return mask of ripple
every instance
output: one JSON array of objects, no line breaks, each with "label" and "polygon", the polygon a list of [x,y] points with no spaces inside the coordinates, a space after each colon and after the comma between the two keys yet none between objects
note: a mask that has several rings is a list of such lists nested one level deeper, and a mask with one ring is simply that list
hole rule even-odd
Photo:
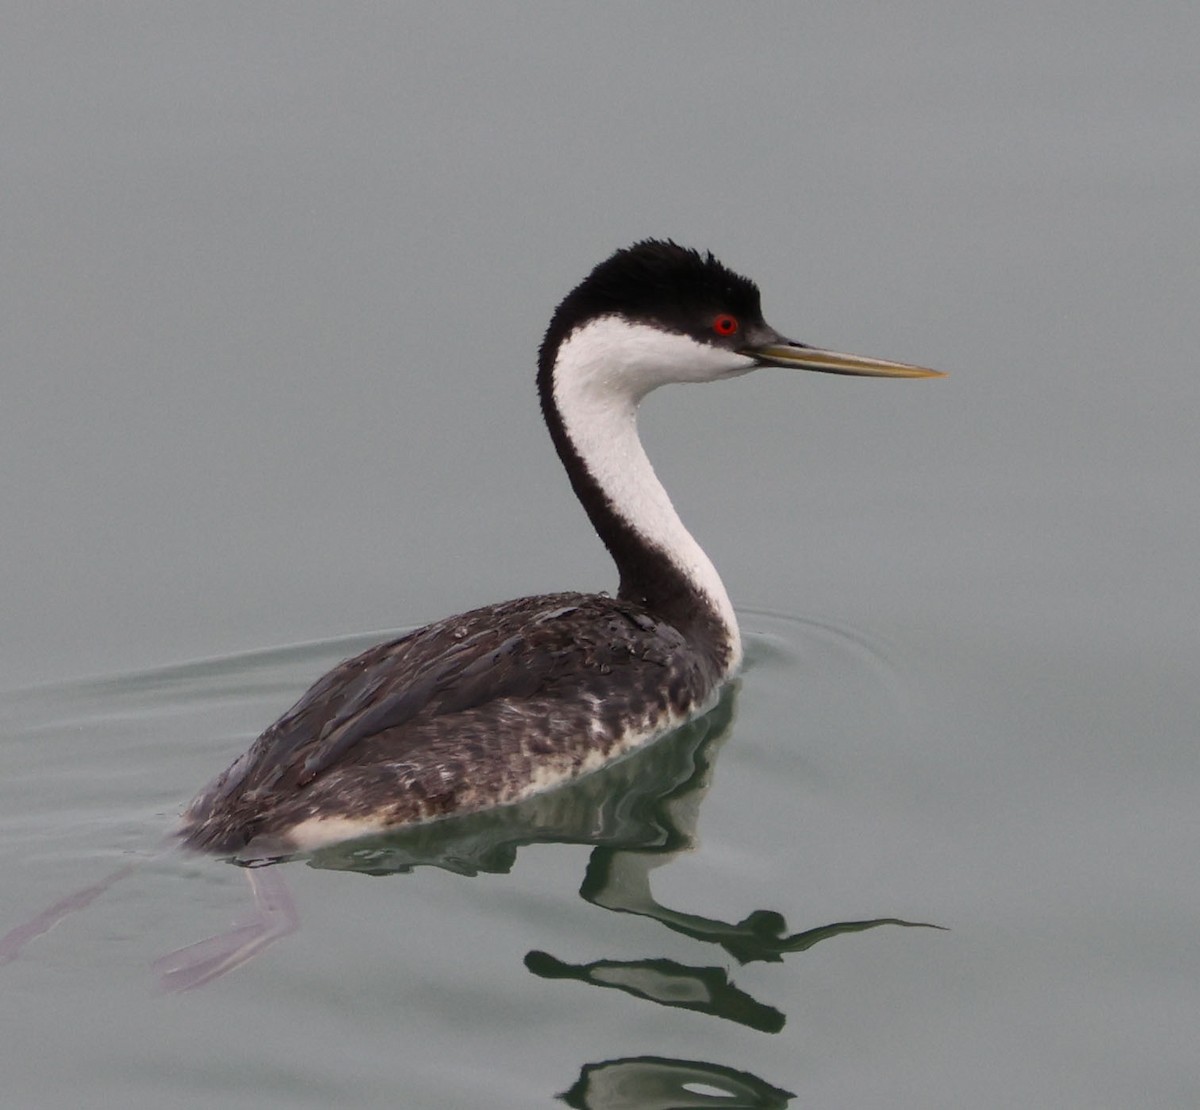
[{"label": "ripple", "polygon": [[811,711],[815,690],[825,697],[839,690],[846,697],[838,700],[863,699],[875,714],[890,714],[907,720],[917,699],[913,684],[895,660],[900,653],[896,646],[874,631],[834,621],[764,609],[739,609],[746,646],[745,680],[752,689],[771,688],[792,698],[798,711]]}]

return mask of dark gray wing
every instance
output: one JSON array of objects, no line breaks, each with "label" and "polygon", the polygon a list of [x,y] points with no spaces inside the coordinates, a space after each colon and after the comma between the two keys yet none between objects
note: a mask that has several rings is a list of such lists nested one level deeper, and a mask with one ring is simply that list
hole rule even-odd
[{"label": "dark gray wing", "polygon": [[564,594],[522,599],[450,618],[373,648],[335,668],[322,678],[227,771],[213,794],[225,798],[240,790],[263,790],[290,783],[301,788],[343,760],[367,739],[415,720],[458,712],[504,698],[528,698],[547,690],[564,674],[606,673],[635,658],[667,666],[685,642],[678,632],[626,602],[598,595]]},{"label": "dark gray wing", "polygon": [[457,646],[435,658],[406,684],[385,694],[360,711],[339,714],[329,720],[304,762],[298,785],[304,785],[340,759],[355,744],[381,732],[405,724],[426,709],[436,715],[463,710],[500,698],[530,696],[540,688],[553,666],[553,660],[541,656],[530,659],[525,636],[517,632],[494,647],[475,643]]}]

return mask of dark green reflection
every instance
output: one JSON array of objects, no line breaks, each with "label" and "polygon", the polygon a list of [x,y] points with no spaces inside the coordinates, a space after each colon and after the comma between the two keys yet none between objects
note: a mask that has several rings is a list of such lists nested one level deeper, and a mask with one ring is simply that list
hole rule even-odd
[{"label": "dark green reflection", "polygon": [[754,1075],[712,1063],[643,1056],[610,1060],[584,1066],[576,1083],[558,1098],[575,1110],[705,1110],[712,1107],[721,1107],[727,1110],[783,1110],[794,1096],[791,1092],[772,1086]]},{"label": "dark green reflection", "polygon": [[830,937],[868,930],[883,925],[928,928],[941,927],[893,918],[885,918],[833,923],[792,934],[786,934],[787,923],[778,912],[760,909],[752,911],[738,923],[729,923],[700,915],[674,911],[660,905],[650,892],[648,861],[636,855],[599,849],[592,855],[581,891],[585,899],[612,911],[650,917],[674,931],[698,940],[718,945],[743,964],[755,961],[780,962],[784,954],[803,951]]},{"label": "dark green reflection", "polygon": [[724,969],[715,967],[690,967],[665,958],[630,961],[600,960],[578,965],[567,964],[546,953],[534,950],[527,954],[524,965],[533,973],[544,979],[572,979],[595,986],[613,989],[666,1006],[710,1014],[763,1032],[778,1033],[785,1024],[785,1016],[775,1008],[763,1004],[733,985]]}]

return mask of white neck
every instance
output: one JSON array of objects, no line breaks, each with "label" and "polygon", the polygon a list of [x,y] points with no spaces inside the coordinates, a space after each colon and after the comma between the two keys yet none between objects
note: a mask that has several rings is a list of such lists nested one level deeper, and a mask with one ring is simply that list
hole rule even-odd
[{"label": "white neck", "polygon": [[615,316],[592,321],[572,333],[560,347],[555,363],[554,396],[566,431],[578,455],[616,513],[648,544],[656,548],[709,603],[726,630],[731,648],[730,671],[739,666],[742,650],[736,618],[727,592],[712,562],[683,524],[646,455],[637,432],[637,405],[648,392],[667,381],[705,381],[744,371],[752,365],[748,359],[649,326],[632,324]]}]

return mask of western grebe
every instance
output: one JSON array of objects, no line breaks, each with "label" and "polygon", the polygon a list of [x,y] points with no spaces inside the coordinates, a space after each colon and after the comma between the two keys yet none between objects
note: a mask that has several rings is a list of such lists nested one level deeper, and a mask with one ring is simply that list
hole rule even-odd
[{"label": "western grebe", "polygon": [[732,604],[712,563],[680,520],[637,438],[636,407],[649,392],[665,383],[721,381],[767,365],[841,374],[915,378],[940,376],[937,371],[815,348],[785,339],[763,321],[757,286],[712,257],[667,241],[648,240],[618,251],[592,271],[557,307],[540,350],[537,383],[544,418],[575,493],[618,567],[618,594],[563,593],[519,599],[455,615],[368,650],[331,670],[188,806],[179,833],[190,848],[263,857],[278,856],[396,827],[510,803],[585,774],[708,710],[739,665],[743,650]]}]

